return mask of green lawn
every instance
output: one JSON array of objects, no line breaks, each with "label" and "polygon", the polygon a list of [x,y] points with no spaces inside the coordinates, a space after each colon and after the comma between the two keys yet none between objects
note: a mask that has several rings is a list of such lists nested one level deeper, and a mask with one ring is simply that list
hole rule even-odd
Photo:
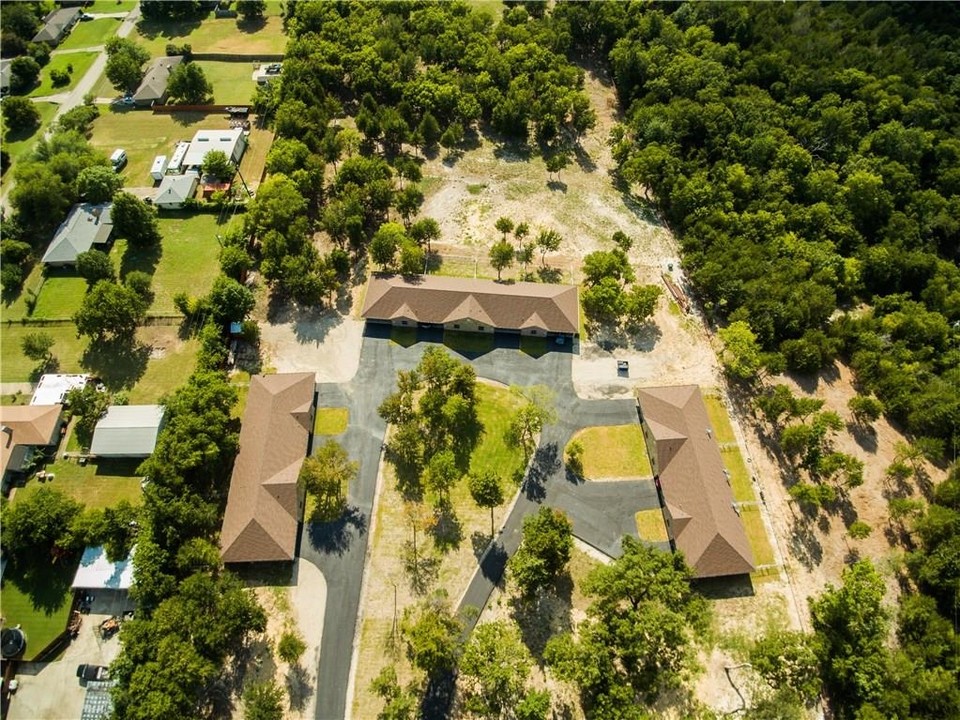
[{"label": "green lawn", "polygon": [[284,52],[286,43],[282,30],[282,19],[279,15],[279,3],[268,3],[268,16],[262,24],[249,25],[232,18],[217,19],[211,15],[199,22],[193,19],[178,22],[141,20],[130,38],[147,47],[153,57],[162,56],[168,43],[191,44],[193,53],[236,53],[254,56],[260,54],[279,54]]},{"label": "green lawn", "polygon": [[29,359],[24,356],[21,349],[21,340],[26,334],[41,330],[54,338],[55,342],[51,352],[59,362],[59,372],[68,373],[81,373],[85,371],[79,362],[88,343],[86,338],[77,338],[75,326],[71,323],[64,325],[39,327],[16,324],[4,324],[2,328],[2,342],[0,342],[0,382],[25,382],[30,380],[30,376],[36,365],[35,361]]},{"label": "green lawn", "polygon": [[314,428],[314,435],[338,435],[346,431],[349,420],[349,408],[337,407],[316,408]]},{"label": "green lawn", "polygon": [[202,69],[206,77],[213,87],[214,103],[219,104],[236,103],[241,104],[250,102],[257,85],[252,79],[253,66],[251,62],[196,61],[195,64]]},{"label": "green lawn", "polygon": [[3,139],[2,147],[10,154],[12,164],[3,175],[3,181],[4,185],[12,178],[16,163],[22,159],[33,147],[37,140],[42,137],[47,127],[58,109],[58,105],[46,102],[33,103],[40,115],[40,125],[33,131],[13,133],[8,132],[4,123],[0,123]]},{"label": "green lawn", "polygon": [[639,539],[649,542],[665,542],[669,541],[669,537],[666,528],[662,512],[660,508],[637,511],[635,518]]},{"label": "green lawn", "polygon": [[774,564],[775,559],[758,506],[740,508],[740,514],[754,557],[754,564],[757,566]]},{"label": "green lawn", "polygon": [[417,328],[393,326],[391,329],[391,341],[403,347],[410,347],[417,343]]},{"label": "green lawn", "polygon": [[51,487],[82,503],[87,507],[102,508],[115,506],[119,501],[124,500],[137,505],[142,501],[142,491],[140,486],[141,476],[135,473],[142,459],[103,459],[97,462],[89,462],[84,467],[74,460],[62,460],[46,465],[45,470],[55,475],[54,480],[41,483],[34,479],[28,481],[24,487],[17,489],[12,503],[21,502],[42,487]]},{"label": "green lawn", "polygon": [[[49,62],[42,70],[40,76],[40,84],[29,93],[30,98],[62,93],[70,91],[86,73],[97,57],[98,52],[78,52],[61,55],[52,55]],[[56,69],[70,72],[70,82],[65,85],[54,87],[51,80],[51,72]],[[72,72],[68,71],[72,66]]]},{"label": "green lawn", "polygon": [[31,659],[66,629],[72,598],[71,584],[79,558],[75,558],[54,565],[49,558],[36,558],[35,564],[24,570],[14,567],[6,568],[0,593],[0,613],[3,617],[5,626],[21,625],[27,639],[26,659]]},{"label": "green lawn", "polygon": [[724,466],[729,474],[734,500],[738,502],[750,502],[755,500],[751,479],[738,447],[732,445],[721,448],[721,454]]},{"label": "green lawn", "polygon": [[200,342],[195,338],[182,340],[175,336],[174,327],[148,327],[141,330],[141,336],[149,337],[155,335],[154,346],[164,346],[162,357],[157,357],[150,360],[145,371],[127,395],[131,404],[157,404],[163,397],[182,385],[195,369]]},{"label": "green lawn", "polygon": [[588,479],[628,478],[649,477],[653,475],[649,460],[642,431],[638,424],[590,427],[577,433],[571,442],[578,441],[583,445],[583,467],[584,477]]},{"label": "green lawn", "polygon": [[130,271],[139,270],[152,275],[154,299],[148,312],[168,314],[177,312],[172,298],[181,291],[193,296],[205,295],[210,290],[219,270],[219,244],[216,236],[223,233],[227,226],[217,224],[217,215],[205,213],[189,214],[180,212],[175,216],[167,216],[160,219],[159,224],[162,237],[161,247],[143,249],[129,248],[126,240],[118,240],[114,245],[110,254],[121,277]]},{"label": "green lawn", "polygon": [[[156,155],[171,155],[175,144],[178,140],[190,140],[198,129],[227,129],[230,121],[223,114],[180,113],[174,115],[154,115],[148,111],[119,109],[103,107],[101,115],[92,125],[91,145],[109,155],[117,148],[126,149],[128,162],[123,174],[127,186],[151,186],[155,182],[148,173]],[[108,86],[107,95],[117,95]]]},{"label": "green lawn", "polygon": [[721,398],[713,395],[704,395],[703,399],[711,425],[713,428],[715,439],[717,443],[729,443],[736,442],[736,436],[735,436],[725,407]]},{"label": "green lawn", "polygon": [[96,0],[84,8],[85,12],[90,13],[113,13],[128,12],[134,9],[139,0]]},{"label": "green lawn", "polygon": [[[474,472],[492,471],[503,479],[510,479],[524,470],[524,457],[521,449],[507,445],[505,439],[510,421],[516,411],[523,403],[523,399],[516,394],[507,389],[478,382],[476,389],[478,419],[483,429],[481,437],[471,456],[470,469]],[[453,494],[459,493],[464,496],[464,502],[471,502],[466,483],[459,483]]]},{"label": "green lawn", "polygon": [[107,39],[114,35],[119,27],[121,20],[116,18],[103,18],[85,22],[80,22],[76,24],[68,37],[57,48],[63,50],[93,47],[103,45]]},{"label": "green lawn", "polygon": [[87,290],[87,282],[72,271],[60,270],[48,270],[48,274],[40,286],[36,305],[31,317],[38,319],[70,319],[80,306]]}]

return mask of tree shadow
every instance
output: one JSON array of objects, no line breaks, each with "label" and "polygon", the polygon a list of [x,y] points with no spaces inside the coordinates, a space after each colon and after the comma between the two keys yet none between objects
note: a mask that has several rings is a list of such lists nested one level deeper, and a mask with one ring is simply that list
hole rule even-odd
[{"label": "tree shadow", "polygon": [[402,551],[402,559],[405,572],[409,581],[411,590],[418,596],[424,596],[429,592],[439,576],[440,559],[435,556],[424,551],[414,554],[412,541],[405,541]]},{"label": "tree shadow", "polygon": [[192,18],[180,19],[173,21],[168,19],[160,20],[153,20],[145,18],[140,19],[136,25],[138,33],[147,39],[152,40],[160,37],[170,40],[177,38],[189,36],[193,31],[200,27],[203,17],[198,16]]},{"label": "tree shadow", "polygon": [[[72,555],[52,563],[48,557],[42,557],[42,553],[35,553],[28,559],[14,560],[6,571],[3,580],[3,585],[11,584],[22,594],[29,598],[34,611],[41,612],[46,615],[51,615],[59,611],[64,604],[66,596],[71,592],[72,574],[71,569],[76,561],[76,556]],[[7,620],[17,620],[7,616]],[[36,648],[37,652],[43,648]]]},{"label": "tree shadow", "polygon": [[821,544],[814,534],[811,523],[802,520],[793,522],[788,542],[793,555],[808,571],[821,563],[823,556],[823,549]]},{"label": "tree shadow", "polygon": [[144,247],[138,247],[128,243],[121,259],[120,270],[120,279],[125,278],[130,272],[140,271],[152,276],[162,256],[162,248],[161,243],[157,242]]},{"label": "tree shadow", "polygon": [[872,454],[876,454],[878,447],[878,442],[876,430],[871,426],[855,422],[847,422],[846,428],[857,444],[864,450]]},{"label": "tree shadow", "polygon": [[579,141],[572,145],[575,160],[579,168],[586,173],[594,173],[597,169],[597,165],[590,156],[583,148]]},{"label": "tree shadow", "polygon": [[563,278],[563,273],[561,269],[553,268],[549,266],[543,266],[537,269],[537,275],[542,283],[553,284],[560,283]]},{"label": "tree shadow", "polygon": [[129,389],[142,377],[146,370],[152,347],[135,340],[118,339],[110,341],[93,342],[85,350],[80,361],[81,366],[100,379],[109,390],[114,391]]},{"label": "tree shadow", "polygon": [[244,33],[252,34],[262,29],[266,26],[267,21],[266,17],[260,16],[262,17],[239,18],[236,23],[237,29]]},{"label": "tree shadow", "polygon": [[529,468],[521,486],[521,490],[527,499],[536,502],[541,502],[546,496],[546,483],[550,476],[560,471],[562,467],[558,445],[553,441],[537,448]]},{"label": "tree shadow", "polygon": [[439,676],[429,678],[424,689],[419,708],[421,720],[446,720],[452,716],[456,685],[456,677],[454,673],[444,673]]},{"label": "tree shadow", "polygon": [[621,200],[625,208],[637,218],[656,227],[665,228],[667,224],[653,200],[643,197],[638,197],[632,193],[629,186],[615,171],[611,171],[611,180],[614,186],[620,193]]},{"label": "tree shadow", "polygon": [[471,535],[471,544],[474,557],[479,561],[483,556],[493,539],[489,534],[479,531],[473,531]]},{"label": "tree shadow", "polygon": [[479,568],[483,577],[492,582],[499,587],[502,587],[501,583],[503,579],[508,557],[507,553],[503,545],[498,541],[494,541],[485,555],[482,557]]},{"label": "tree shadow", "polygon": [[464,537],[463,526],[450,502],[442,502],[436,506],[434,514],[434,522],[429,531],[434,541],[435,547],[443,554],[458,549]]},{"label": "tree shadow", "polygon": [[287,689],[289,700],[289,708],[295,711],[299,712],[303,710],[314,691],[309,682],[310,678],[306,670],[299,663],[290,667],[285,677],[285,682]]},{"label": "tree shadow", "polygon": [[312,546],[321,553],[341,555],[349,549],[355,535],[359,536],[366,532],[368,522],[366,517],[357,507],[348,506],[340,517],[333,521],[322,523],[310,523],[308,534]]},{"label": "tree shadow", "polygon": [[547,185],[548,189],[554,192],[560,192],[565,194],[568,190],[568,184],[558,179],[554,180],[550,179],[552,180],[548,180]]},{"label": "tree shadow", "polygon": [[556,580],[550,591],[538,593],[536,598],[528,601],[516,596],[509,601],[510,616],[518,624],[523,642],[539,665],[543,665],[543,654],[547,643],[552,636],[570,631],[572,627],[571,617],[573,581],[567,571]]}]

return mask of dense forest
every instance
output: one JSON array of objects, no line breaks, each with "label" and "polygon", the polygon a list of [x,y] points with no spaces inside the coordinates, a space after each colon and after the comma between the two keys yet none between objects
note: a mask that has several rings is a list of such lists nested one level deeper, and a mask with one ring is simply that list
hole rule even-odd
[{"label": "dense forest", "polygon": [[956,4],[696,4],[648,6],[628,3],[563,3],[555,11],[582,52],[600,51],[608,59],[626,120],[613,139],[623,182],[643,186],[682,243],[685,268],[708,313],[717,321],[747,322],[770,368],[813,372],[841,355],[852,365],[863,388],[880,396],[890,416],[916,435],[935,437],[956,448],[960,414],[960,271],[955,263],[960,255],[960,81],[958,15]]}]

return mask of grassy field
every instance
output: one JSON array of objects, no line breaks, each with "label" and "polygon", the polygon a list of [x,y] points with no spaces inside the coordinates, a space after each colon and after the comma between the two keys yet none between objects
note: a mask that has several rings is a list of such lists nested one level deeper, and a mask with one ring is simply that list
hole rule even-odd
[{"label": "grassy field", "polygon": [[4,188],[12,177],[15,166],[33,147],[37,140],[42,137],[47,127],[58,109],[58,105],[45,102],[33,103],[40,115],[40,123],[37,128],[31,131],[14,133],[8,132],[5,123],[0,123],[3,139],[2,147],[11,155],[11,165],[3,175],[2,183]]},{"label": "grassy field", "polygon": [[125,148],[128,158],[128,163],[123,173],[126,186],[151,186],[155,183],[148,173],[156,155],[172,155],[174,144],[179,140],[190,140],[199,129],[229,129],[229,121],[224,114],[180,113],[173,115],[155,115],[147,111],[106,109],[92,125],[91,145],[109,155],[117,148]]},{"label": "grassy field", "polygon": [[151,326],[141,329],[140,334],[143,338],[153,338],[154,347],[163,347],[162,356],[151,359],[147,365],[146,370],[128,394],[129,401],[134,404],[153,404],[159,402],[163,396],[171,392],[184,383],[195,369],[200,342],[195,338],[181,340],[170,331],[176,328],[157,326]]},{"label": "grassy field", "polygon": [[[259,129],[253,126],[248,137],[248,144],[240,164],[240,172],[248,184],[258,183],[264,172],[266,158],[274,139],[274,133],[266,129]],[[238,190],[243,188],[239,185]]]},{"label": "grassy field", "polygon": [[51,563],[48,558],[37,558],[37,562],[25,571],[14,567],[8,568],[4,575],[0,597],[0,613],[3,617],[5,626],[21,625],[27,639],[25,658],[31,659],[66,629],[73,594],[70,587],[78,559],[57,564]]},{"label": "grassy field", "polygon": [[734,500],[738,502],[750,502],[755,500],[751,479],[739,449],[732,445],[721,448],[721,454],[724,466],[728,472]]},{"label": "grassy field", "polygon": [[704,395],[703,399],[711,425],[713,428],[715,439],[717,443],[732,443],[737,441],[735,436],[725,407],[721,398],[714,395]]},{"label": "grassy field", "polygon": [[163,238],[158,256],[156,249],[142,249],[128,248],[126,240],[118,240],[112,249],[110,255],[121,276],[131,271],[140,270],[152,275],[154,298],[148,313],[170,314],[177,312],[172,298],[181,291],[193,296],[205,295],[210,290],[219,270],[218,260],[219,244],[216,235],[226,230],[227,225],[217,225],[217,215],[207,213],[179,214],[175,216],[165,216],[159,220],[160,231]]},{"label": "grassy field", "polygon": [[252,79],[253,63],[245,61],[239,62],[205,61],[194,61],[203,71],[206,77],[213,87],[213,103],[222,104],[232,103],[245,104],[250,102],[257,85]]},{"label": "grassy field", "polygon": [[[70,91],[86,73],[97,57],[98,52],[77,52],[60,55],[52,55],[49,62],[42,70],[40,74],[40,84],[29,93],[29,97],[38,97],[66,92]],[[68,66],[72,68],[69,83],[58,87],[54,87],[51,80],[51,71],[56,70],[69,71]]]},{"label": "grassy field", "polygon": [[638,511],[635,516],[638,535],[641,540],[652,542],[667,542],[669,539],[664,521],[662,511],[658,508],[653,509]]},{"label": "grassy field", "polygon": [[[119,18],[103,18],[85,22],[80,22],[75,25],[69,36],[59,45],[57,49],[78,49],[99,46],[104,44],[106,40],[115,34],[121,22]],[[120,12],[118,11],[106,11],[110,12]]]},{"label": "grassy field", "polygon": [[3,325],[0,346],[0,382],[25,382],[30,380],[30,376],[37,363],[25,357],[21,349],[21,340],[26,334],[41,330],[54,338],[55,342],[51,352],[59,362],[59,372],[68,373],[81,373],[85,371],[79,362],[88,343],[86,338],[77,338],[75,326],[71,323],[63,325],[39,327],[16,324]]},{"label": "grassy field", "polygon": [[96,0],[84,8],[85,12],[90,13],[113,13],[128,12],[134,9],[139,0]]},{"label": "grassy field", "polygon": [[49,271],[40,287],[36,305],[31,317],[39,319],[70,319],[80,306],[87,289],[86,281],[71,271]]},{"label": "grassy field", "polygon": [[628,425],[592,427],[581,431],[574,436],[573,440],[577,440],[583,445],[583,471],[586,479],[602,479],[652,477],[652,472],[642,431],[639,425]]},{"label": "grassy field", "polygon": [[349,420],[349,408],[337,407],[316,408],[314,428],[314,435],[338,435],[346,431]]},{"label": "grassy field", "polygon": [[190,43],[193,53],[235,53],[254,56],[261,54],[277,54],[285,52],[286,39],[282,31],[282,20],[279,16],[279,3],[268,3],[268,17],[260,24],[247,24],[232,18],[217,19],[211,15],[201,21],[193,19],[176,22],[167,21],[157,22],[141,20],[131,38],[146,47],[154,57],[163,55],[167,44],[171,42],[178,44]]},{"label": "grassy field", "polygon": [[[471,471],[479,473],[492,471],[505,480],[511,479],[524,469],[524,458],[522,450],[506,444],[504,439],[510,422],[514,414],[524,402],[517,394],[503,388],[479,382],[476,387],[478,418],[483,428],[481,439],[472,453],[470,467]],[[472,502],[464,482],[458,488],[463,491],[467,502]]]},{"label": "grassy field", "polygon": [[769,542],[768,536],[758,507],[753,506],[740,508],[740,514],[754,557],[754,564],[758,566],[773,564],[775,560],[774,554]]},{"label": "grassy field", "polygon": [[12,503],[21,502],[33,494],[41,487],[51,487],[80,502],[88,507],[103,508],[115,506],[122,499],[134,504],[139,504],[143,498],[140,484],[141,476],[136,475],[136,469],[142,461],[138,459],[103,459],[83,466],[72,460],[62,460],[46,465],[45,470],[55,475],[55,479],[41,483],[36,480],[31,480],[22,488],[17,488]]}]

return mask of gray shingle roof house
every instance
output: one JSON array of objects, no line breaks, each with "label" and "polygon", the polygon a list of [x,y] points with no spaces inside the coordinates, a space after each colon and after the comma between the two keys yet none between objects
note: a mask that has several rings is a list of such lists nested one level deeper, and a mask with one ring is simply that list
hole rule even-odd
[{"label": "gray shingle roof house", "polygon": [[311,372],[252,376],[239,439],[239,453],[235,461],[220,538],[222,559],[227,563],[270,562],[287,562],[295,559],[298,526],[303,510],[304,494],[298,482],[300,470],[306,455],[314,417],[315,374]]},{"label": "gray shingle roof house", "polygon": [[33,453],[34,448],[55,445],[59,436],[60,422],[63,405],[57,404],[45,406],[0,406],[0,471],[5,489],[8,472],[17,472],[24,468]]},{"label": "gray shingle roof house", "polygon": [[59,43],[79,20],[83,13],[80,7],[56,9],[44,17],[44,25],[33,38],[33,42],[43,42],[54,45]]},{"label": "gray shingle roof house", "polygon": [[43,264],[54,266],[65,266],[75,264],[77,255],[90,249],[95,245],[105,245],[109,239],[113,226],[111,217],[112,203],[96,205],[84,203],[74,206],[63,223],[59,227],[42,259]]},{"label": "gray shingle roof house", "polygon": [[184,56],[169,56],[156,59],[147,70],[142,81],[133,96],[134,103],[139,106],[150,106],[155,103],[162,104],[167,100],[167,87],[170,75],[174,69],[184,61]]},{"label": "gray shingle roof house", "polygon": [[720,451],[713,437],[708,415],[698,386],[690,385],[640,389],[637,395],[645,433],[664,501],[664,513],[670,538],[699,578],[737,575],[752,572],[754,565],[753,555],[742,523],[734,504],[732,491],[726,476]]},{"label": "gray shingle roof house", "polygon": [[186,200],[193,198],[199,181],[196,173],[190,172],[183,175],[169,175],[164,177],[153,199],[153,204],[159,209],[180,209]]},{"label": "gray shingle roof house", "polygon": [[106,414],[96,425],[90,449],[91,454],[101,457],[146,457],[153,453],[163,423],[165,408],[159,405],[131,405],[127,406],[110,406]]},{"label": "gray shingle roof house", "polygon": [[481,332],[500,330],[532,335],[573,335],[578,332],[579,310],[577,286],[527,282],[503,283],[486,280],[431,276],[374,276],[368,288],[361,317],[371,321],[416,327],[420,323],[442,326],[446,329]]}]

